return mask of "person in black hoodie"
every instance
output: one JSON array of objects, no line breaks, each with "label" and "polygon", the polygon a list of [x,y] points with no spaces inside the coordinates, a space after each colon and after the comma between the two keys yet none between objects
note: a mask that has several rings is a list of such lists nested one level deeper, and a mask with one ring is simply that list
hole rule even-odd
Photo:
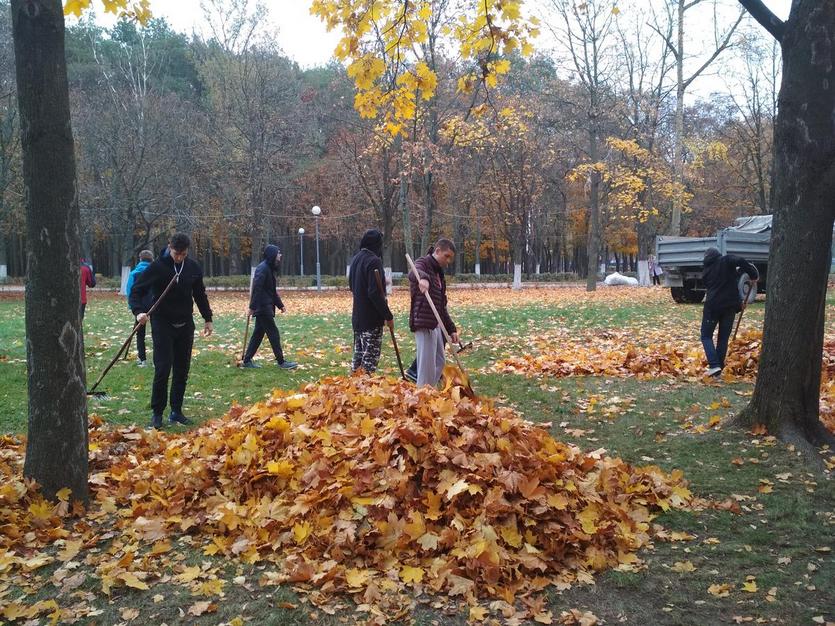
[{"label": "person in black hoodie", "polygon": [[369,373],[375,372],[380,358],[383,330],[384,324],[393,330],[393,316],[385,297],[385,293],[380,291],[375,274],[375,270],[379,272],[381,283],[384,272],[382,261],[383,234],[378,230],[371,229],[365,232],[360,243],[360,249],[351,260],[349,274],[349,285],[353,295],[352,323],[354,338],[352,373],[360,368]]},{"label": "person in black hoodie", "polygon": [[[754,282],[760,278],[756,267],[743,258],[735,255],[722,255],[717,248],[709,248],[704,254],[702,278],[707,291],[703,312],[701,328],[701,338],[708,364],[707,375],[718,376],[724,367],[728,344],[736,313],[740,311],[742,304],[738,286],[740,273],[746,273]],[[717,326],[719,327],[717,342],[714,346],[713,334]]]},{"label": "person in black hoodie", "polygon": [[147,295],[151,293],[154,303],[173,279],[174,283],[150,318],[152,328],[154,377],[151,401],[152,415],[150,428],[162,429],[162,415],[165,408],[169,374],[171,378],[169,422],[187,425],[193,423],[183,413],[183,400],[189,371],[195,327],[193,317],[193,303],[197,304],[200,313],[205,321],[203,335],[207,337],[213,333],[212,312],[204,286],[202,269],[198,263],[187,258],[190,240],[186,234],[176,234],[171,237],[166,252],[153,262],[135,281],[129,295],[129,305],[138,323],[146,324],[149,318],[147,313],[149,309]]},{"label": "person in black hoodie", "polygon": [[241,368],[256,368],[261,367],[252,361],[265,335],[267,336],[271,345],[277,365],[283,369],[295,369],[298,363],[285,360],[281,344],[279,332],[275,323],[275,311],[277,307],[283,313],[287,311],[278,293],[275,276],[281,256],[278,246],[270,244],[265,247],[262,262],[256,267],[252,282],[249,314],[255,318],[255,325],[252,336],[245,353]]}]

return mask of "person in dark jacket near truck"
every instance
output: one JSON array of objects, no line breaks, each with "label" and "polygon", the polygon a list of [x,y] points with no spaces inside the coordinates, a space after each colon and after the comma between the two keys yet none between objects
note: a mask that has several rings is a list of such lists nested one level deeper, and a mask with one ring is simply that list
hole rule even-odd
[{"label": "person in dark jacket near truck", "polygon": [[456,250],[453,242],[442,238],[431,248],[428,254],[415,260],[415,266],[419,275],[419,281],[410,270],[409,275],[411,301],[409,322],[410,330],[415,333],[417,352],[417,388],[426,385],[435,386],[441,378],[445,361],[444,354],[444,338],[435,316],[424,294],[429,294],[453,343],[458,343],[458,331],[447,311],[446,282],[444,276],[444,268],[448,266],[454,258]]},{"label": "person in dark jacket near truck", "polygon": [[360,243],[360,249],[351,260],[349,274],[349,285],[353,295],[352,323],[354,338],[352,373],[361,368],[367,373],[375,372],[379,363],[384,324],[393,330],[393,316],[385,297],[385,293],[380,291],[375,274],[375,270],[379,273],[381,285],[383,280],[384,272],[382,261],[383,235],[379,230],[371,229],[365,232]]},{"label": "person in dark jacket near truck", "polygon": [[[736,313],[740,311],[742,304],[738,286],[740,273],[745,273],[754,281],[759,280],[759,273],[755,266],[743,258],[735,255],[722,255],[717,248],[709,248],[704,254],[702,279],[707,291],[703,312],[701,328],[701,339],[708,363],[707,376],[718,376],[724,368],[729,339]],[[719,329],[716,346],[714,344],[713,335],[717,325]]]},{"label": "person in dark jacket near truck", "polygon": [[253,278],[249,308],[249,314],[255,318],[255,325],[252,336],[245,353],[241,368],[256,368],[261,367],[252,361],[265,335],[267,336],[273,351],[277,366],[283,369],[294,369],[298,366],[296,362],[285,360],[281,344],[279,331],[275,323],[275,312],[277,307],[283,314],[286,309],[278,293],[275,275],[281,256],[278,246],[270,244],[265,247],[262,262],[256,267]]},{"label": "person in dark jacket near truck", "polygon": [[186,234],[175,234],[170,238],[166,254],[159,257],[137,278],[130,291],[129,305],[138,323],[147,324],[148,318],[147,294],[152,293],[154,303],[159,299],[171,281],[175,281],[151,317],[153,348],[154,376],[151,400],[152,415],[150,428],[162,429],[162,415],[165,408],[169,374],[171,378],[169,422],[187,425],[193,422],[183,414],[183,402],[190,366],[195,327],[193,317],[193,303],[197,304],[200,313],[205,321],[203,335],[208,337],[213,333],[212,312],[204,286],[202,269],[198,263],[187,258],[190,240]]}]

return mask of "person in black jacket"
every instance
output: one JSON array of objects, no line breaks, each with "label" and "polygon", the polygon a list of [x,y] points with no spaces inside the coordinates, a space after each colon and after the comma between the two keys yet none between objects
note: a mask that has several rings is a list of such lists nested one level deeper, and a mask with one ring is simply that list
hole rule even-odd
[{"label": "person in black jacket", "polygon": [[138,322],[146,325],[148,318],[147,294],[152,293],[154,303],[159,299],[169,284],[174,280],[172,287],[161,301],[151,317],[154,366],[155,370],[151,400],[152,415],[150,428],[162,429],[162,415],[165,408],[169,374],[173,373],[171,382],[169,422],[187,425],[193,422],[183,414],[183,400],[189,372],[195,327],[193,317],[193,303],[197,304],[200,313],[205,321],[203,335],[207,337],[213,333],[212,312],[204,286],[202,269],[198,263],[187,258],[190,240],[186,234],[174,234],[169,241],[167,251],[138,276],[129,293],[129,305]]},{"label": "person in black jacket", "polygon": [[242,368],[256,368],[261,367],[252,361],[265,335],[268,337],[278,366],[283,369],[295,369],[298,363],[285,360],[282,349],[279,332],[274,320],[276,307],[284,313],[286,309],[277,291],[275,275],[281,256],[278,246],[270,244],[266,246],[263,255],[263,261],[256,267],[252,282],[249,314],[255,318],[255,325],[252,336],[245,353]]},{"label": "person in black jacket", "polygon": [[[703,312],[701,328],[701,338],[708,364],[707,375],[718,376],[724,367],[728,344],[735,316],[741,309],[741,299],[738,286],[740,273],[745,273],[754,281],[758,280],[759,274],[756,267],[741,257],[730,255],[722,255],[717,248],[709,248],[704,254],[702,278],[707,291]],[[717,342],[714,346],[713,335],[717,325],[719,329]]]},{"label": "person in black jacket", "polygon": [[385,297],[385,293],[380,291],[375,274],[375,270],[379,273],[381,284],[384,274],[382,259],[383,234],[378,230],[370,229],[365,232],[360,243],[360,249],[351,260],[349,274],[349,285],[353,295],[352,323],[354,338],[352,373],[360,368],[369,373],[375,372],[379,363],[384,324],[393,330],[393,316]]}]

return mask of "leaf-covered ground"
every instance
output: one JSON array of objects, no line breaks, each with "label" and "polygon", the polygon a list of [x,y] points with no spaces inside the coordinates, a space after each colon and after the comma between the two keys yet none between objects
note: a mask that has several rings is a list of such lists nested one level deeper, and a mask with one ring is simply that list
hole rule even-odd
[{"label": "leaf-covered ground", "polygon": [[[206,503],[193,498],[187,506],[205,511],[194,527],[166,516],[160,526],[152,522],[171,504],[163,492],[182,485],[171,475],[181,453],[153,461],[148,436],[129,427],[146,423],[151,368],[139,369],[130,361],[118,364],[103,384],[111,398],[89,407],[106,423],[97,429],[114,439],[93,453],[94,464],[123,468],[125,481],[132,472],[146,472],[142,489],[127,494],[118,479],[102,477],[96,492],[113,491],[112,509],[99,511],[100,519],[75,519],[64,537],[47,523],[57,511],[40,505],[25,513],[44,528],[10,542],[18,547],[46,540],[47,548],[0,557],[0,621],[31,614],[44,623],[51,615],[81,623],[351,623],[372,617],[380,603],[360,601],[357,590],[369,591],[368,581],[383,581],[416,605],[398,621],[442,624],[481,621],[548,623],[727,623],[753,621],[796,623],[835,620],[832,555],[835,501],[830,474],[811,474],[792,451],[763,433],[743,433],[725,428],[721,419],[744,405],[752,384],[735,378],[707,385],[697,376],[629,376],[603,370],[591,375],[521,377],[496,371],[499,360],[545,355],[546,337],[563,346],[628,341],[638,352],[671,342],[686,350],[688,335],[697,350],[700,307],[674,306],[664,290],[603,290],[590,296],[576,288],[514,292],[503,290],[452,291],[452,312],[475,348],[463,357],[480,395],[497,398],[497,412],[507,407],[548,428],[553,439],[608,458],[620,457],[632,467],[657,465],[666,472],[681,470],[694,496],[713,505],[661,513],[634,564],[594,574],[593,582],[536,593],[538,575],[524,576],[530,587],[515,594],[512,608],[469,569],[480,567],[466,553],[455,556],[460,579],[477,582],[472,594],[450,595],[449,578],[441,583],[422,558],[433,556],[434,538],[476,518],[443,518],[443,532],[418,504],[419,517],[398,515],[396,521],[363,504],[378,533],[397,527],[410,540],[398,548],[412,554],[391,578],[384,568],[335,566],[325,583],[292,582],[274,560],[252,561],[252,539],[207,550],[205,526],[218,530],[227,522],[205,516]],[[221,427],[219,442],[280,410],[271,389],[293,390],[328,375],[345,375],[350,357],[350,299],[344,294],[286,294],[289,314],[278,319],[288,355],[304,365],[292,374],[272,368],[241,372],[232,365],[243,335],[243,296],[213,297],[218,335],[196,342],[186,410],[201,422],[224,415],[235,401],[246,407],[265,400],[248,414],[235,410]],[[21,300],[2,299],[0,309],[0,432],[25,432],[25,370]],[[95,378],[130,328],[130,317],[122,300],[95,295],[85,324],[88,371]],[[457,498],[478,499],[488,485],[466,477],[479,471],[451,464],[463,474],[442,490],[443,514],[457,511]],[[287,554],[305,554],[304,544],[315,539],[317,527],[287,516],[291,531],[282,544]],[[511,553],[526,542],[522,513],[515,511],[518,537],[505,522],[494,544]],[[275,481],[305,449],[296,442],[293,455],[264,460],[262,479]],[[183,456],[195,457],[187,442],[211,437],[210,430],[178,430],[158,439],[176,441]],[[762,303],[747,310],[741,333],[752,333],[762,321]],[[9,538],[13,525],[3,507],[12,494],[0,492],[0,534]],[[406,362],[413,356],[413,341],[403,327],[397,333]],[[405,326],[406,300],[399,292],[392,300],[398,323]],[[0,463],[11,469],[14,440],[5,439]],[[395,374],[397,365],[387,344],[383,358],[383,373]],[[431,553],[413,547],[407,528],[426,544]],[[442,480],[439,473],[425,477],[436,495]],[[314,593],[324,593],[337,600],[314,604]],[[200,466],[220,477],[225,473],[207,461]],[[143,464],[156,462],[168,470],[156,474]],[[397,619],[400,612],[385,604],[384,616]],[[356,531],[365,544],[375,536]],[[528,532],[545,532],[534,522]],[[431,579],[440,593],[428,593]],[[110,575],[109,596],[102,588]]]}]

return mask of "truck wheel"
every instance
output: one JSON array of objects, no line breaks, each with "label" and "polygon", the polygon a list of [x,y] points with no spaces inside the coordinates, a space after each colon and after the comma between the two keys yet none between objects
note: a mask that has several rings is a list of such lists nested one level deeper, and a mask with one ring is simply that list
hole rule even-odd
[{"label": "truck wheel", "polygon": [[686,302],[685,295],[685,291],[683,287],[671,287],[670,289],[673,300],[677,303],[681,304]]},{"label": "truck wheel", "polygon": [[706,291],[700,290],[695,290],[685,287],[683,288],[684,294],[685,302],[692,304],[697,304],[701,303],[704,299],[706,295]]}]

